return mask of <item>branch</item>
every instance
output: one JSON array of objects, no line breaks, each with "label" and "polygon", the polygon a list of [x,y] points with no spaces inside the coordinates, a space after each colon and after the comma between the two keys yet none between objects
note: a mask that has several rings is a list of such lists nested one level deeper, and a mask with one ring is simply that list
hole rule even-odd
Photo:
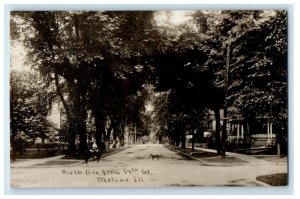
[{"label": "branch", "polygon": [[55,83],[57,90],[57,92],[61,100],[66,111],[66,113],[69,120],[71,116],[70,113],[70,109],[63,96],[59,83],[58,75],[55,71]]}]

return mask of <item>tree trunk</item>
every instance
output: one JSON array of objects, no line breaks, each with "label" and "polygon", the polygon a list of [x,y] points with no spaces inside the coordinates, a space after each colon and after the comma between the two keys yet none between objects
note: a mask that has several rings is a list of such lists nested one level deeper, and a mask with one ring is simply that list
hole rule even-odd
[{"label": "tree trunk", "polygon": [[170,139],[172,139],[170,141],[171,145],[176,146],[176,141],[172,135]]},{"label": "tree trunk", "polygon": [[11,160],[15,161],[16,159],[16,130],[11,129],[11,133],[12,132],[10,141],[11,147]]},{"label": "tree trunk", "polygon": [[194,152],[194,141],[195,143],[194,134],[194,129],[192,129],[192,152]]},{"label": "tree trunk", "polygon": [[227,107],[224,108],[224,113],[223,126],[222,133],[221,148],[221,152],[222,158],[225,158],[226,156],[226,146],[227,130]]},{"label": "tree trunk", "polygon": [[75,157],[76,155],[75,138],[76,140],[76,122],[71,120],[72,121],[69,121],[68,138],[68,155],[71,156]]},{"label": "tree trunk", "polygon": [[220,112],[219,108],[215,108],[217,109],[214,109],[216,124],[216,129],[215,136],[216,144],[217,154],[220,155],[221,155],[221,149],[220,134]]},{"label": "tree trunk", "polygon": [[80,121],[78,122],[79,124],[78,128],[79,127],[77,130],[78,135],[79,133],[80,144],[79,146],[80,154],[84,154],[88,147],[87,146],[87,140],[86,129],[86,125],[85,121]]},{"label": "tree trunk", "polygon": [[278,158],[281,158],[281,146],[279,141],[277,144],[277,154]]},{"label": "tree trunk", "polygon": [[116,148],[116,142],[117,142],[116,138],[113,139],[112,148]]},{"label": "tree trunk", "polygon": [[186,147],[186,143],[185,142],[186,140],[185,133],[186,132],[182,131],[183,132],[181,136],[181,146],[184,150]]},{"label": "tree trunk", "polygon": [[98,149],[100,149],[102,145],[101,146],[102,138],[105,138],[105,119],[104,119],[105,117],[101,114],[100,114],[96,116],[95,119],[96,134],[95,135],[96,142]]},{"label": "tree trunk", "polygon": [[246,116],[243,122],[244,139],[243,144],[246,149],[247,149],[247,153],[250,154],[251,154],[251,135],[250,131],[249,122],[252,123],[251,120],[253,119],[249,118],[246,118]]},{"label": "tree trunk", "polygon": [[116,124],[114,124],[113,131],[113,143],[112,148],[116,148],[117,136],[119,132],[119,130]]},{"label": "tree trunk", "polygon": [[180,139],[179,135],[176,135],[175,140],[174,138],[175,142],[175,146],[179,146],[180,144]]},{"label": "tree trunk", "polygon": [[87,147],[86,138],[86,124],[85,119],[86,115],[85,108],[85,99],[84,95],[83,90],[80,86],[76,87],[72,81],[70,81],[72,86],[74,87],[73,89],[69,89],[69,100],[73,103],[69,103],[73,105],[72,106],[68,104],[66,100],[64,98],[63,93],[60,86],[58,73],[59,72],[55,71],[55,83],[57,90],[57,92],[64,107],[66,112],[67,118],[69,123],[68,140],[68,155],[73,156],[73,158],[76,154],[76,150],[75,143],[76,135],[79,135],[80,143],[79,147],[79,151],[81,154],[84,153]]},{"label": "tree trunk", "polygon": [[136,144],[137,140],[137,127],[135,122],[134,124],[134,144]]},{"label": "tree trunk", "polygon": [[120,145],[122,148],[125,144],[124,143],[124,136],[123,136],[121,137],[120,138]]},{"label": "tree trunk", "polygon": [[124,146],[124,129],[123,126],[120,132],[119,139],[120,143],[120,147]]},{"label": "tree trunk", "polygon": [[280,135],[282,135],[279,131],[276,136],[277,154],[278,158],[281,158],[281,148],[282,136]]},{"label": "tree trunk", "polygon": [[109,141],[111,136],[111,132],[113,128],[113,127],[112,123],[107,130],[106,137],[105,139]]},{"label": "tree trunk", "polygon": [[110,144],[111,132],[113,129],[113,121],[111,121],[111,123],[108,129],[107,130],[105,138],[106,147],[107,151],[110,147]]}]

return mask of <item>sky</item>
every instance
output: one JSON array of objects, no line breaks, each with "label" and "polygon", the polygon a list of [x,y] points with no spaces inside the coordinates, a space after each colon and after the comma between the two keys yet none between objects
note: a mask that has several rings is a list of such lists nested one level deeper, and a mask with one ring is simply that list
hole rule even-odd
[{"label": "sky", "polygon": [[11,64],[11,69],[13,70],[17,70],[21,71],[28,70],[31,68],[25,64],[26,54],[26,50],[22,44],[18,42],[18,43],[14,44],[16,45],[11,45],[11,50],[10,48],[11,56],[10,60]]},{"label": "sky", "polygon": [[155,17],[155,19],[158,25],[164,25],[168,24],[176,26],[180,25],[191,19],[191,16],[188,15],[194,12],[194,11],[183,10],[179,10],[177,11],[160,11],[156,12]]}]

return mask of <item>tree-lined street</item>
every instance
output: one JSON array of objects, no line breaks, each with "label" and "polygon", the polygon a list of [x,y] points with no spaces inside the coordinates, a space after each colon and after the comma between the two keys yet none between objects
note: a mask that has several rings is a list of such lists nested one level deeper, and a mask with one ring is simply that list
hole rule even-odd
[{"label": "tree-lined street", "polygon": [[[101,159],[99,164],[94,161],[89,162],[87,166],[83,161],[67,163],[71,160],[65,160],[56,158],[41,160],[33,160],[16,162],[11,164],[11,185],[15,187],[118,187],[149,187],[172,186],[269,186],[254,179],[258,176],[267,174],[282,173],[287,172],[287,161],[278,163],[263,160],[259,160],[253,157],[248,157],[244,155],[243,160],[249,162],[239,163],[233,163],[227,162],[222,165],[206,166],[201,162],[187,159],[177,153],[166,148],[162,145],[157,145],[149,144],[147,145],[135,145],[128,149]],[[159,160],[150,158],[150,154],[159,155]],[[235,157],[234,154],[229,157]]]},{"label": "tree-lined street", "polygon": [[[12,185],[19,187],[53,187],[158,186],[247,185],[251,186],[262,185],[254,179],[261,174],[283,173],[287,181],[288,131],[288,39],[288,14],[286,10],[215,10],[155,11],[12,11],[10,19],[11,59],[10,98],[10,136]],[[98,164],[92,159],[115,149],[123,149],[130,148],[102,158]],[[283,160],[279,165],[264,160],[265,155],[275,155]],[[50,122],[49,117],[55,117],[57,122]],[[253,155],[263,155],[261,159]],[[22,57],[19,50],[23,48]]]}]

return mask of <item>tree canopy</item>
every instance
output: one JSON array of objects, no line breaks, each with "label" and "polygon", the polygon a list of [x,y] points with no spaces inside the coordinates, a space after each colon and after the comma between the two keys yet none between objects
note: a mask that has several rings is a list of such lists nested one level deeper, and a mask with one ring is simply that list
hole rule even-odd
[{"label": "tree canopy", "polygon": [[[137,128],[140,136],[150,132],[151,125],[155,124],[175,141],[185,143],[186,132],[192,132],[205,126],[203,122],[207,116],[208,110],[213,110],[216,118],[216,143],[220,146],[221,119],[220,110],[224,109],[223,126],[226,127],[227,118],[248,120],[259,117],[272,118],[273,122],[286,132],[287,114],[287,12],[283,10],[223,10],[191,11],[184,24],[177,25],[157,23],[160,11],[55,11],[11,12],[11,33],[12,45],[18,41],[22,41],[27,53],[27,62],[39,75],[39,80],[49,87],[54,88],[55,94],[63,105],[67,117],[69,154],[74,156],[76,135],[80,137],[80,153],[84,153],[87,147],[87,125],[90,115],[94,120],[96,141],[99,146],[102,141],[108,141],[112,135],[116,139],[123,140],[125,127]],[[16,74],[12,73],[11,94],[15,96],[11,102],[11,110],[15,110],[20,104],[31,99],[36,103],[41,103],[35,113],[31,111],[33,103],[28,103],[27,110],[33,116],[41,115],[43,119],[49,111],[51,101],[43,99],[41,92],[48,92],[47,89],[29,86],[23,89],[16,79]],[[152,115],[145,113],[145,105],[150,100],[154,108]],[[25,119],[19,117],[18,121],[12,120],[12,123],[17,124]],[[17,94],[16,90],[27,90],[25,94]],[[39,125],[46,121],[38,120]],[[223,133],[227,133],[224,127]]]},{"label": "tree canopy", "polygon": [[10,120],[11,118],[10,126],[11,130],[10,134],[12,145],[14,152],[20,151],[22,149],[20,147],[25,143],[34,141],[37,138],[45,139],[50,132],[57,127],[52,123],[47,120],[47,116],[48,116],[52,106],[53,101],[57,98],[56,94],[51,88],[47,88],[44,83],[40,81],[37,75],[33,73],[26,73],[18,71],[12,71],[10,78]]}]

